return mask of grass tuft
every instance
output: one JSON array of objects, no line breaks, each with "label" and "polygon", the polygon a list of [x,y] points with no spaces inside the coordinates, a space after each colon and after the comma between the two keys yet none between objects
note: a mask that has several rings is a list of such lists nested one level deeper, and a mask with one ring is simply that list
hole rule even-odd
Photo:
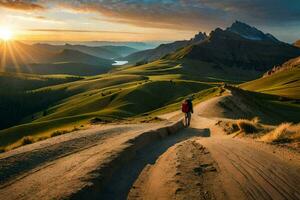
[{"label": "grass tuft", "polygon": [[246,134],[249,134],[258,133],[260,129],[259,128],[258,123],[255,122],[257,121],[249,120],[241,119],[243,120],[238,120],[237,123],[238,129],[242,132]]},{"label": "grass tuft", "polygon": [[274,143],[288,143],[293,141],[298,142],[296,141],[300,141],[300,124],[293,125],[292,123],[283,123],[281,124],[273,130],[269,132],[260,138],[261,141],[269,142]]},{"label": "grass tuft", "polygon": [[258,133],[263,129],[261,124],[259,123],[260,121],[261,120],[257,117],[256,117],[251,120],[243,119],[242,119],[230,121],[219,121],[216,125],[222,126],[224,130],[227,134],[231,134],[235,133],[238,134],[242,133],[247,134],[251,134]]}]

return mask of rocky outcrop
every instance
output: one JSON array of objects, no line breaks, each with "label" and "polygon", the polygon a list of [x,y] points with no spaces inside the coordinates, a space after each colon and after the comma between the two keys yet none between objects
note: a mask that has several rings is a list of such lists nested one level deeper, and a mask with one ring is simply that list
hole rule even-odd
[{"label": "rocky outcrop", "polygon": [[264,77],[267,76],[283,71],[290,70],[295,68],[300,67],[300,56],[298,57],[297,57],[288,61],[281,65],[275,66],[270,70],[265,73],[264,76]]}]

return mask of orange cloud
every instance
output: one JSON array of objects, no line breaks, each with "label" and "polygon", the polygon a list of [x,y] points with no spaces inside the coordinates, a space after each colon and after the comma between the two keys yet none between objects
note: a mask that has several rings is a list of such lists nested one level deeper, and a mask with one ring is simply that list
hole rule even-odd
[{"label": "orange cloud", "polygon": [[9,8],[7,9],[22,10],[28,11],[31,10],[43,10],[46,8],[41,5],[28,1],[14,0],[0,0],[0,7]]},{"label": "orange cloud", "polygon": [[99,3],[90,2],[73,4],[60,2],[58,6],[78,12],[88,13],[93,12],[98,13],[105,17],[97,18],[94,17],[93,19],[103,21],[103,20],[115,23],[126,24],[130,24],[139,27],[153,28],[172,29],[176,30],[199,31],[200,28],[203,32],[211,29],[206,21],[207,17],[206,15],[210,15],[210,22],[214,22],[214,26],[216,25],[220,25],[221,21],[217,19],[217,15],[215,14],[190,11],[186,9],[179,9],[175,6],[162,5],[155,4],[145,7],[139,4],[131,4],[130,6],[125,3],[114,3],[110,4],[104,3],[103,4]]}]

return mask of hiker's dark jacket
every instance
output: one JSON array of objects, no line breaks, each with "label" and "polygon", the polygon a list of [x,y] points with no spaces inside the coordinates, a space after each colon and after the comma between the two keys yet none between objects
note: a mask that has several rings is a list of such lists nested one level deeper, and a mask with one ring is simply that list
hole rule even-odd
[{"label": "hiker's dark jacket", "polygon": [[189,109],[190,110],[188,111],[193,113],[193,105],[191,100],[187,100],[188,105]]}]

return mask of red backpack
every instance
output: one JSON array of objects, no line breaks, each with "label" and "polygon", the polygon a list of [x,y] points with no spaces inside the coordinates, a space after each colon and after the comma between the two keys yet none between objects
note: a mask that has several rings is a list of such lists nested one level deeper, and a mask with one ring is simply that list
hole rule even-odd
[{"label": "red backpack", "polygon": [[184,101],[182,104],[182,112],[187,113],[189,112],[189,106],[187,101]]}]

